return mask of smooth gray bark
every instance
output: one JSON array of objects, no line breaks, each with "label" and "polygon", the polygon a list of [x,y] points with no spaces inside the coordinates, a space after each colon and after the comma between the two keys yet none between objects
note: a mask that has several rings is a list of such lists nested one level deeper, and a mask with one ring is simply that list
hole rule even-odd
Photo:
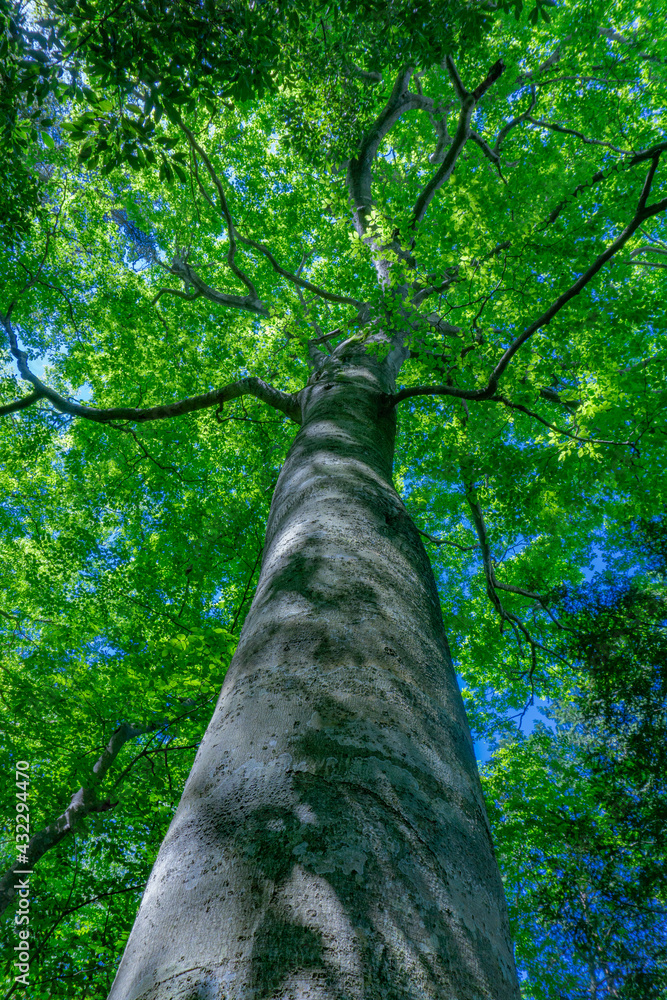
[{"label": "smooth gray bark", "polygon": [[327,360],[300,395],[303,423],[281,472],[274,495],[258,587],[216,709],[148,884],[109,1000],[519,1000],[504,900],[464,710],[447,646],[433,574],[420,538],[391,482],[395,411],[383,412],[383,395],[394,390],[383,367],[374,359],[355,354]]}]

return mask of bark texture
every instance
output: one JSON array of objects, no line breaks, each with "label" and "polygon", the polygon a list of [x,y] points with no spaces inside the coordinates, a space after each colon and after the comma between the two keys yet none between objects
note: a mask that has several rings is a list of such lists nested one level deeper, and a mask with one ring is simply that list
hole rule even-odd
[{"label": "bark texture", "polygon": [[329,359],[299,396],[304,421],[286,460],[275,491],[257,591],[215,711],[150,879],[109,1000],[488,1000],[519,1000],[502,888],[494,856],[469,732],[447,645],[432,571],[418,534],[391,482],[395,411],[383,412],[383,395],[393,390],[383,366],[372,358],[355,353]]}]

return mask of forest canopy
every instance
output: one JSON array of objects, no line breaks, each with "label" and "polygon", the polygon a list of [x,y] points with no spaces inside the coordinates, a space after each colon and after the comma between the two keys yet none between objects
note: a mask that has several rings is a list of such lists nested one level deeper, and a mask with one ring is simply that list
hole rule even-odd
[{"label": "forest canopy", "polygon": [[[383,358],[400,343],[394,483],[428,550],[473,736],[491,749],[481,772],[510,910],[523,995],[534,1000],[667,997],[665,548],[666,176],[667,43],[664,4],[542,0],[534,4],[373,0],[366,3],[46,0],[28,4],[0,0],[0,319],[2,323],[0,390],[0,648],[3,754],[6,771],[30,762],[30,823],[33,836],[31,997],[106,998],[150,870],[210,717],[257,583],[272,492],[296,429],[294,396],[311,377],[313,360],[350,341]],[[15,864],[14,785],[3,791],[3,871]],[[1,882],[8,940],[13,938],[12,878]],[[7,951],[4,996],[21,996]]]}]

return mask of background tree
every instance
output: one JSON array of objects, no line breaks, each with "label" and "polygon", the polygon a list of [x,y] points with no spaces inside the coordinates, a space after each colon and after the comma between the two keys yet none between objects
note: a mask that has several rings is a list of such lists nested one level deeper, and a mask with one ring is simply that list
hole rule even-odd
[{"label": "background tree", "polygon": [[[13,182],[1,308],[6,335],[4,477],[7,761],[32,757],[35,869],[33,921],[40,990],[61,995],[105,996],[142,885],[182,786],[257,580],[271,492],[294,435],[295,397],[319,372],[329,374],[316,391],[341,393],[346,371],[399,369],[397,391],[385,380],[380,420],[401,409],[393,482],[432,551],[450,643],[477,734],[506,731],[536,695],[562,696],[579,682],[562,647],[563,624],[551,606],[563,583],[576,587],[594,546],[613,549],[629,517],[649,517],[664,504],[663,305],[660,289],[664,75],[663,42],[637,7],[584,3],[516,18],[510,11],[387,4],[322,10],[303,5],[44,7],[44,24],[22,22],[14,7],[6,31],[12,151],[3,168],[33,183]],[[460,950],[445,972],[443,943],[427,944],[421,966],[410,965],[411,947],[426,934],[402,914],[409,941],[389,947],[378,969],[366,964],[340,989],[385,988],[434,995],[463,972]],[[251,987],[268,996],[295,974],[325,971],[319,921],[300,916],[298,948],[283,935],[270,906],[254,932],[256,947],[279,958]],[[283,886],[295,869],[316,873],[309,831],[271,814],[252,834],[276,868],[269,881]],[[387,843],[395,843],[394,875],[434,852],[440,877],[447,853],[439,826],[417,837],[385,816],[389,799],[381,797]],[[409,520],[375,503],[396,558],[421,559]],[[307,718],[318,739],[352,739],[345,720],[317,712]],[[336,692],[373,697],[367,665],[336,684]],[[362,857],[344,857],[345,879],[360,899]],[[401,824],[422,807],[393,781]],[[359,664],[375,656],[373,637],[356,635]],[[395,648],[381,642],[382,678],[393,674]],[[358,622],[368,598],[337,605]],[[364,953],[338,930],[341,955]],[[442,646],[436,683],[446,683],[446,654]],[[469,761],[464,738],[451,759]]]},{"label": "background tree", "polygon": [[[664,578],[634,574],[629,580],[607,574],[561,598],[563,620],[571,630],[570,653],[579,663],[578,689],[549,710],[556,727],[539,726],[530,737],[503,746],[484,769],[484,781],[514,926],[518,963],[528,973],[529,995],[548,998],[577,996],[664,997],[667,986],[667,921],[664,836],[667,819],[665,740],[667,698]],[[649,524],[643,539],[664,541],[664,522]]]}]

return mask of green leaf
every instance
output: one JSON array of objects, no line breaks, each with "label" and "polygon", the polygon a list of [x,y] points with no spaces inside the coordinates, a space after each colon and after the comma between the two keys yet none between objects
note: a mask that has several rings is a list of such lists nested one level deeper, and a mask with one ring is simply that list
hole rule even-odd
[{"label": "green leaf", "polygon": [[178,162],[172,160],[171,166],[176,175],[183,184],[188,183],[188,174]]}]

